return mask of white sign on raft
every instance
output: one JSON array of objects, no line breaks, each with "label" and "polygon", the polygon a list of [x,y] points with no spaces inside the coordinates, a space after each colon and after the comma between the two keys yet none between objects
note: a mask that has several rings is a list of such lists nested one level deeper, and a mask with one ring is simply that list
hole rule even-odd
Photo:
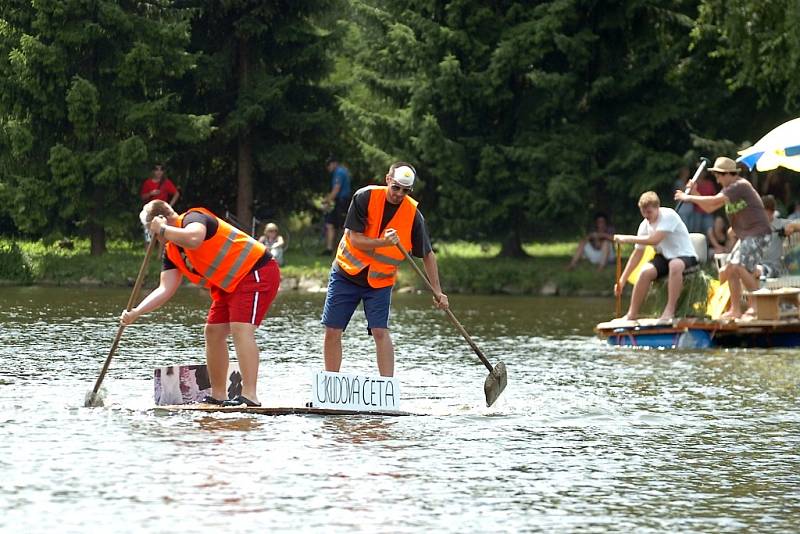
[{"label": "white sign on raft", "polygon": [[312,377],[312,397],[311,401],[314,407],[332,409],[362,411],[399,411],[399,382],[396,378],[380,376],[374,377],[322,371],[317,371]]}]

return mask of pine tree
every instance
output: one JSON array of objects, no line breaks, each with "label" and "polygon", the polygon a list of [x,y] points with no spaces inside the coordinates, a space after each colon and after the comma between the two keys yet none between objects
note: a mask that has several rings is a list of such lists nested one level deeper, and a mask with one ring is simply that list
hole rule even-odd
[{"label": "pine tree", "polygon": [[178,97],[169,85],[193,67],[194,57],[186,52],[190,30],[185,16],[171,9],[168,2],[45,0],[32,2],[4,2],[0,10],[0,144],[0,179],[2,195],[19,229],[32,234],[68,232],[78,227],[90,235],[92,254],[101,254],[105,249],[107,231],[129,226],[138,209],[138,184],[151,159],[165,155],[176,147],[200,141],[210,132],[210,117],[181,114]]},{"label": "pine tree", "polygon": [[355,82],[342,108],[360,136],[360,146],[366,158],[384,166],[391,159],[403,158],[418,163],[430,217],[449,236],[503,239],[502,254],[522,256],[521,237],[533,234],[552,235],[551,228],[572,228],[589,220],[592,209],[621,206],[644,190],[669,184],[690,141],[684,95],[668,76],[688,47],[693,3],[638,0],[620,3],[573,0],[482,2],[478,0],[443,1],[427,0],[383,1],[354,1],[362,44],[351,43]]},{"label": "pine tree", "polygon": [[216,197],[215,210],[228,209],[235,198],[235,216],[246,225],[251,220],[255,201],[282,209],[302,204],[309,189],[319,185],[324,160],[337,132],[337,120],[332,92],[322,84],[331,66],[330,50],[337,40],[336,32],[326,28],[324,24],[340,3],[334,0],[312,0],[301,2],[289,0],[229,0],[222,2],[198,2],[199,15],[193,22],[193,49],[201,54],[199,66],[186,90],[186,100],[193,109],[214,114],[218,130],[194,155],[202,193],[210,202]]}]

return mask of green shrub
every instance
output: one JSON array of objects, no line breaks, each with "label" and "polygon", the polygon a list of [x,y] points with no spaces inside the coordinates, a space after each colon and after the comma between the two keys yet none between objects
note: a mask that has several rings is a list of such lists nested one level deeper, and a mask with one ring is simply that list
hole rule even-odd
[{"label": "green shrub", "polygon": [[20,283],[29,283],[32,279],[32,272],[21,249],[15,241],[0,241],[0,279],[4,280],[8,280]]}]

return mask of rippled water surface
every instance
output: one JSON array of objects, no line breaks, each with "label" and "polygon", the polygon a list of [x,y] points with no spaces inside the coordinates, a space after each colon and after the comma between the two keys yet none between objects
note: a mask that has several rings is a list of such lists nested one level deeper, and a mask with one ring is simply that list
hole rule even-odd
[{"label": "rippled water surface", "polygon": [[[208,299],[194,289],[183,289],[170,305],[126,330],[106,381],[107,407],[83,408],[84,396],[94,383],[117,329],[116,319],[129,291],[0,287],[0,530],[11,532],[71,532],[308,531],[413,532],[554,531],[797,532],[800,528],[800,357],[797,351],[641,351],[609,347],[592,335],[592,325],[609,317],[614,302],[600,299],[472,297],[453,295],[453,310],[490,359],[507,363],[509,388],[493,408],[484,407],[482,385],[487,372],[453,327],[422,296],[396,295],[392,318],[403,409],[427,416],[398,418],[179,414],[168,416],[152,414],[152,371],[157,365],[202,362],[202,326]],[[282,293],[257,335],[262,352],[259,394],[264,405],[299,406],[309,398],[311,372],[321,367],[320,295]],[[374,352],[360,311],[345,335],[344,371],[375,373]]]}]

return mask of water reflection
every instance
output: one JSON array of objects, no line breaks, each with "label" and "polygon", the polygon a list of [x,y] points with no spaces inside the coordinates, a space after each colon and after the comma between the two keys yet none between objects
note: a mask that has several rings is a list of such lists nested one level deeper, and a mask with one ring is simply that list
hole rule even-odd
[{"label": "water reflection", "polygon": [[[152,414],[152,371],[159,365],[201,362],[205,296],[182,291],[165,311],[126,330],[107,379],[108,403],[104,409],[83,409],[83,396],[95,379],[116,330],[116,317],[127,298],[127,290],[0,288],[0,398],[5,409],[0,412],[0,530],[84,532],[99,521],[112,531],[216,529],[237,530],[386,530],[394,532],[443,531],[797,531],[800,527],[800,440],[797,404],[800,393],[800,357],[796,351],[635,351],[608,346],[592,335],[591,326],[608,316],[614,302],[603,299],[452,297],[455,312],[490,360],[508,365],[509,386],[495,407],[485,408],[482,387],[487,371],[442,314],[430,309],[428,296],[397,295],[393,317],[403,409],[428,416],[402,418],[289,416],[273,417],[183,414],[166,416]],[[309,396],[311,371],[321,365],[320,295],[281,294],[258,337],[263,351],[259,396],[266,405],[301,406]],[[375,370],[374,346],[359,310],[345,340],[345,369],[364,372]]]}]

